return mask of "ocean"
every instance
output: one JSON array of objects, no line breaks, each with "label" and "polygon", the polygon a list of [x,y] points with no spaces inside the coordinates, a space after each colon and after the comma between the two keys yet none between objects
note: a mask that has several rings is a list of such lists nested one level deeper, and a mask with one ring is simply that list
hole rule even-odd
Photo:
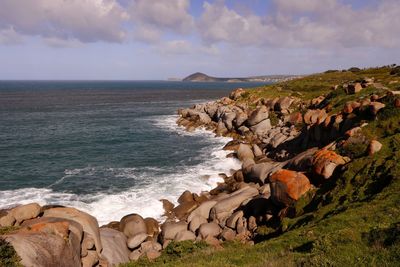
[{"label": "ocean", "polygon": [[137,213],[145,217],[162,218],[163,210],[160,199],[167,199],[175,203],[180,194],[185,190],[197,193],[211,189],[222,179],[217,175],[241,167],[237,160],[226,157],[227,152],[220,150],[229,139],[222,137],[217,138],[211,133],[201,129],[190,134],[176,125],[177,109],[227,96],[235,87],[258,87],[261,83],[202,83],[158,81],[0,81],[0,209],[37,201],[40,205],[55,204],[75,207],[89,213],[97,218],[100,225],[116,220],[129,213]]}]

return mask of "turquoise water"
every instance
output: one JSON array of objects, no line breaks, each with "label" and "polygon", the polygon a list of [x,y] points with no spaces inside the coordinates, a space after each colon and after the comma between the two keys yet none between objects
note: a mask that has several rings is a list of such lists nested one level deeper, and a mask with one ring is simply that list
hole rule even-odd
[{"label": "turquoise water", "polygon": [[239,166],[235,160],[225,158],[226,153],[219,149],[230,139],[222,138],[214,138],[212,134],[202,131],[187,133],[175,125],[176,110],[181,107],[187,107],[196,103],[210,101],[226,95],[236,87],[251,87],[259,84],[163,82],[159,81],[100,82],[4,81],[0,83],[0,207],[7,207],[21,203],[36,201],[42,204],[60,204],[78,207],[96,216],[101,223],[116,220],[128,213],[137,212],[146,216],[161,217],[162,207],[158,199],[165,198],[175,201],[177,196],[186,189],[198,192],[212,188],[219,179],[217,174]]}]

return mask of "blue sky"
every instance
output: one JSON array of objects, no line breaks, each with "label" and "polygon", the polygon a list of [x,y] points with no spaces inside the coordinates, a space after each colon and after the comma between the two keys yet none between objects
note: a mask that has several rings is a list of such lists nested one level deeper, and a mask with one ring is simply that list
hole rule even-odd
[{"label": "blue sky", "polygon": [[400,63],[400,6],[398,0],[252,0],[208,0],[52,0],[0,0],[0,79],[165,79],[169,77],[181,78],[198,71],[217,76],[243,76],[273,74],[303,74],[323,71],[327,69],[341,69],[356,66],[364,67]]}]

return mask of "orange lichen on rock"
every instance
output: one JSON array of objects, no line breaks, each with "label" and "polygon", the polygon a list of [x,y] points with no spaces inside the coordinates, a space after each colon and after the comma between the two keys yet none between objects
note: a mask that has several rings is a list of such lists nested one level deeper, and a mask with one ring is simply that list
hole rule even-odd
[{"label": "orange lichen on rock", "polygon": [[334,171],[337,166],[345,164],[346,162],[344,158],[333,151],[332,151],[325,149],[321,149],[314,154],[313,163],[313,171],[318,175],[320,175],[327,179],[331,177]]},{"label": "orange lichen on rock", "polygon": [[311,188],[311,185],[308,178],[303,174],[299,172],[283,169],[281,169],[271,175],[270,179],[271,187],[271,196],[273,201],[278,204],[286,206],[289,206],[299,199],[299,198]]}]

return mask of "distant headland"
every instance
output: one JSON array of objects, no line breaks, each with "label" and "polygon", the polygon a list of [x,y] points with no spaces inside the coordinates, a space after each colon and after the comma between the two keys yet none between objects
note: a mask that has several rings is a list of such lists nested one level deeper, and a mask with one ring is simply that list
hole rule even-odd
[{"label": "distant headland", "polygon": [[250,77],[232,78],[226,78],[216,77],[210,76],[200,72],[196,72],[182,79],[182,81],[199,82],[277,82],[282,81],[289,80],[300,77],[301,76],[295,75],[274,75],[254,76]]}]

